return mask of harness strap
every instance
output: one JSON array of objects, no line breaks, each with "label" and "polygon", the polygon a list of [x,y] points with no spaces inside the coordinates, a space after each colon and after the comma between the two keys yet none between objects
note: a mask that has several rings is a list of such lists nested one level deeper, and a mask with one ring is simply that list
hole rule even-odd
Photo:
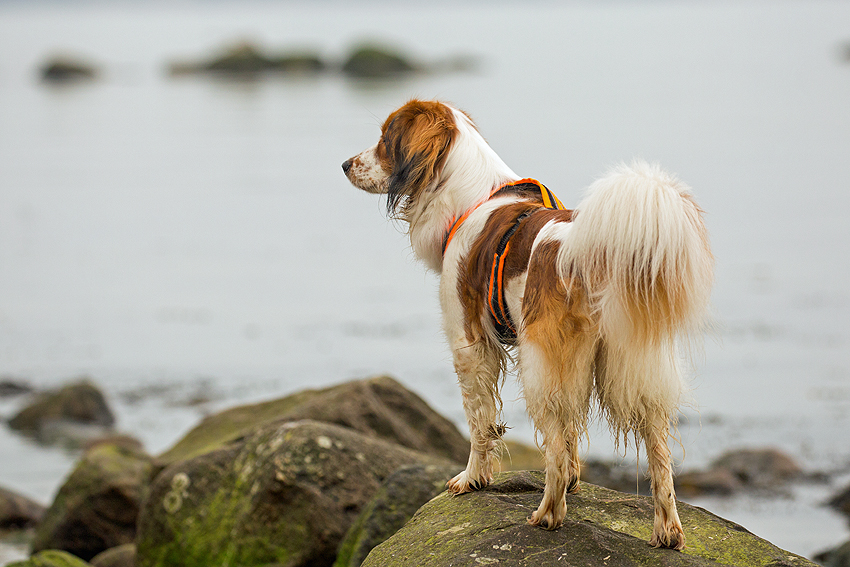
[{"label": "harness strap", "polygon": [[540,198],[542,206],[529,209],[517,217],[509,229],[503,234],[494,253],[493,262],[489,280],[487,305],[494,322],[500,341],[510,345],[516,338],[516,329],[509,312],[506,301],[503,275],[505,263],[510,247],[510,241],[519,228],[522,222],[534,213],[544,209],[567,210],[560,200],[547,188],[535,179],[525,178],[501,186],[493,190],[488,198],[465,212],[453,221],[443,240],[442,252],[444,256],[449,244],[457,231],[466,219],[479,207],[502,192],[511,192],[515,193],[528,192]]}]

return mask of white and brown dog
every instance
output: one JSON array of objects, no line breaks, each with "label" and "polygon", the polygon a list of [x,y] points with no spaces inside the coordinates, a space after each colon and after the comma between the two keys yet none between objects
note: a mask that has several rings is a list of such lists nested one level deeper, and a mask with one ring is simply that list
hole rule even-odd
[{"label": "white and brown dog", "polygon": [[470,432],[471,449],[467,468],[447,484],[450,491],[458,495],[490,484],[503,432],[499,387],[514,350],[524,398],[545,452],[546,483],[543,499],[529,522],[553,530],[562,524],[566,510],[565,493],[579,490],[580,463],[577,449],[595,399],[617,439],[641,438],[646,446],[655,511],[652,546],[681,549],[686,544],[676,505],[668,439],[683,389],[678,353],[679,338],[701,328],[712,284],[713,260],[701,214],[687,187],[655,166],[639,163],[618,169],[594,183],[574,211],[564,210],[557,198],[535,180],[519,178],[488,145],[466,113],[441,102],[412,100],[391,114],[383,124],[379,143],[342,164],[351,184],[370,193],[387,194],[389,212],[409,223],[409,233],[414,253],[441,276],[440,294],[445,330],[452,352]]}]

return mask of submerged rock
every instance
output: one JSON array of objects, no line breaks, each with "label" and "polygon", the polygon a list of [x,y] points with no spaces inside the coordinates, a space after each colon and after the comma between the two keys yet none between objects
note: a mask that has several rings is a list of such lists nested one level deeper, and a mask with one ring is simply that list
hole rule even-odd
[{"label": "submerged rock", "polygon": [[22,530],[36,526],[43,516],[45,511],[45,507],[25,497],[8,490],[0,488],[0,530],[6,531],[15,530]]},{"label": "submerged rock", "polygon": [[374,45],[362,45],[354,49],[342,67],[342,72],[349,76],[357,78],[385,78],[408,74],[418,70],[416,66],[400,53],[394,50]]},{"label": "submerged rock", "polygon": [[381,376],[373,378],[348,382],[320,390],[305,390],[280,399],[229,409],[206,418],[173,447],[157,458],[158,466],[164,467],[171,463],[197,456],[219,448],[267,424],[307,419],[331,423],[347,427],[372,437],[381,438],[408,448],[442,457],[454,462],[466,462],[470,445],[452,423],[436,412],[421,398],[390,377]]},{"label": "submerged rock", "polygon": [[17,396],[32,393],[33,389],[30,385],[23,381],[18,380],[11,378],[5,377],[0,380],[0,398],[4,398]]},{"label": "submerged rock", "polygon": [[61,488],[36,531],[32,546],[34,551],[53,549],[61,549],[87,560],[107,549],[134,541],[138,512],[151,472],[151,457],[127,443],[102,443],[86,451],[77,465]]},{"label": "submerged rock", "polygon": [[567,519],[561,529],[549,531],[529,525],[527,519],[539,504],[544,486],[544,473],[519,471],[499,474],[494,484],[483,490],[455,497],[443,493],[422,507],[400,531],[373,550],[364,562],[363,567],[393,566],[442,567],[449,565],[549,566],[580,565],[606,565],[610,567],[656,566],[660,567],[745,565],[749,567],[816,567],[814,563],[783,550],[752,534],[742,527],[699,508],[679,502],[679,511],[688,541],[684,552],[652,548],[648,544],[653,524],[653,507],[651,497],[630,495],[583,483],[579,493],[567,496]]},{"label": "submerged rock", "polygon": [[401,466],[411,464],[450,464],[444,460],[336,425],[307,420],[266,425],[220,449],[169,466],[156,479],[140,515],[136,562],[139,567],[166,565],[203,566],[231,564],[246,567],[274,564],[283,567],[332,565],[338,545],[364,506],[376,492],[384,479]]},{"label": "submerged rock", "polygon": [[115,420],[103,394],[90,380],[84,379],[59,389],[40,394],[8,422],[10,428],[30,435],[43,442],[52,442],[67,439],[77,440],[88,439],[102,435],[111,428]]},{"label": "submerged rock", "polygon": [[421,506],[438,494],[445,490],[447,481],[464,469],[461,465],[442,466],[432,465],[414,465],[401,468],[388,477],[375,495],[366,506],[342,542],[334,567],[359,567],[372,548],[386,540],[403,526]]},{"label": "submerged rock", "polygon": [[86,62],[65,56],[53,58],[44,63],[40,69],[40,75],[43,81],[54,83],[62,83],[82,81],[87,81],[95,79],[98,73],[94,66]]},{"label": "submerged rock", "polygon": [[324,70],[325,64],[316,54],[305,52],[294,52],[286,54],[267,55],[258,47],[250,43],[241,43],[227,50],[220,56],[202,62],[184,62],[170,64],[169,71],[171,75],[202,74],[216,74],[234,77],[253,77],[267,73],[315,73]]},{"label": "submerged rock", "polygon": [[26,560],[7,564],[6,567],[90,567],[90,564],[71,554],[60,550],[47,550],[35,554]]}]

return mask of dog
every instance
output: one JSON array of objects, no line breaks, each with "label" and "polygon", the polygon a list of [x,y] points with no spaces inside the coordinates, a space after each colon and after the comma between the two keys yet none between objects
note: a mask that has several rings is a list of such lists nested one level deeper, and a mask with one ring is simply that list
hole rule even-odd
[{"label": "dog", "polygon": [[698,335],[704,325],[713,278],[713,258],[703,217],[688,187],[656,166],[641,161],[617,168],[595,182],[574,210],[567,210],[545,186],[532,179],[520,179],[493,150],[467,114],[447,103],[412,99],[387,117],[378,143],[341,164],[352,185],[370,193],[387,195],[388,214],[407,223],[413,252],[432,270],[440,274],[439,292],[444,330],[452,352],[470,434],[471,449],[466,469],[447,483],[449,492],[459,494],[486,487],[492,480],[506,426],[500,420],[502,405],[498,390],[513,361],[545,461],[545,487],[542,501],[528,522],[552,530],[562,525],[566,512],[566,494],[579,490],[580,461],[577,450],[594,406],[605,416],[617,441],[642,440],[646,450],[654,506],[653,547],[683,549],[685,538],[676,505],[669,438],[684,389],[679,363],[683,339]]}]

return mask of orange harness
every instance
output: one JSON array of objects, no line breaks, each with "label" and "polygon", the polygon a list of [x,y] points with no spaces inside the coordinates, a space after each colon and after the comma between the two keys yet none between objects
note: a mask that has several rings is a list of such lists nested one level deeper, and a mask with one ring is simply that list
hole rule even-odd
[{"label": "orange harness", "polygon": [[453,221],[444,238],[442,250],[444,256],[447,248],[462,223],[480,206],[502,192],[532,192],[539,195],[542,203],[542,207],[527,210],[516,218],[514,222],[501,238],[494,254],[492,266],[488,284],[488,309],[493,318],[497,333],[501,342],[511,345],[516,338],[516,330],[506,304],[503,276],[505,260],[510,249],[510,241],[524,220],[539,210],[544,209],[566,210],[558,198],[547,188],[535,179],[526,178],[500,186],[492,191],[488,199],[470,209]]}]

